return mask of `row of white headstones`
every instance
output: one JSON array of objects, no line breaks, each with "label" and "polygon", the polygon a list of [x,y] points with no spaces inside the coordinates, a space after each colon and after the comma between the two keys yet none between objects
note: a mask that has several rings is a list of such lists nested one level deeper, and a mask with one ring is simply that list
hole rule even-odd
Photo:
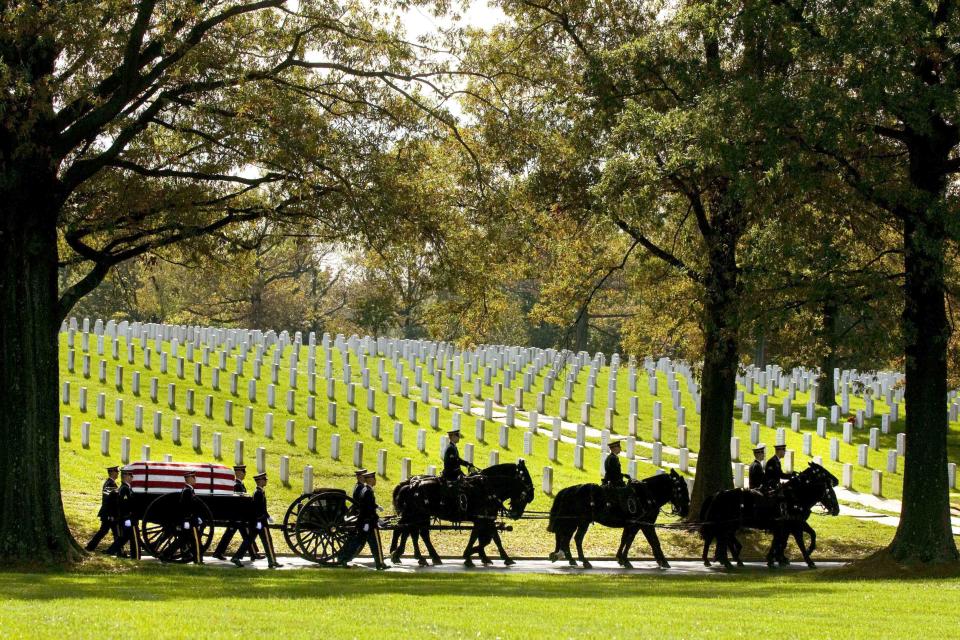
[{"label": "row of white headstones", "polygon": [[[461,380],[474,381],[474,397],[482,397],[479,370],[484,369],[483,386],[490,387],[494,370],[503,372],[504,382],[495,384],[493,399],[484,399],[484,418],[477,419],[477,438],[483,442],[485,420],[493,420],[493,403],[502,404],[502,386],[509,388],[522,373],[523,385],[516,390],[517,404],[506,406],[506,424],[500,424],[500,447],[509,448],[509,428],[514,426],[516,406],[523,408],[523,392],[529,392],[542,369],[550,363],[537,403],[540,412],[559,371],[569,363],[566,394],[560,403],[560,418],[554,418],[548,449],[550,460],[556,460],[566,405],[581,368],[589,364],[588,380],[574,450],[574,465],[582,470],[586,434],[599,368],[605,365],[605,357],[528,348],[493,346],[459,352],[444,343],[336,336],[333,347],[340,350],[348,403],[354,404],[355,386],[351,377],[350,351],[358,358],[369,411],[374,411],[374,394],[365,360],[372,354],[377,357],[382,392],[388,392],[389,378],[384,365],[391,358],[402,395],[409,398],[409,380],[403,371],[406,362],[415,372],[423,404],[430,403],[429,385],[423,383],[423,366],[417,364],[423,358],[445,409],[450,409],[450,387],[441,385],[444,374],[454,382],[454,394],[462,394],[464,415],[472,412],[471,392],[461,392]],[[115,360],[119,359],[119,337],[126,337],[128,363],[133,363],[135,344],[139,340],[145,366],[150,366],[152,340],[159,356],[161,373],[166,373],[168,356],[175,359],[179,379],[184,377],[185,358],[180,356],[181,341],[186,341],[186,359],[194,363],[194,382],[202,384],[202,366],[208,366],[212,354],[220,359],[210,374],[212,387],[219,390],[219,377],[235,347],[236,371],[229,373],[234,396],[248,353],[254,350],[253,379],[248,381],[248,400],[256,402],[256,387],[266,350],[273,346],[272,381],[267,390],[268,405],[273,409],[281,356],[292,343],[287,411],[294,414],[301,336],[257,331],[95,321],[92,333],[86,318],[79,339],[84,377],[90,376],[90,340],[93,335],[98,355],[103,355],[108,340]],[[749,393],[756,382],[768,390],[760,395],[761,410],[766,408],[767,426],[773,427],[774,409],[765,406],[767,397],[786,390],[782,408],[786,417],[797,389],[816,393],[816,373],[796,368],[788,378],[775,365],[762,371],[752,367],[740,378]],[[650,395],[657,395],[656,370],[665,371],[678,423],[679,469],[689,471],[690,453],[686,446],[685,408],[681,405],[678,373],[685,378],[699,414],[699,393],[686,364],[648,358],[644,363]],[[851,382],[866,390],[866,399],[883,389],[893,410],[883,416],[883,433],[896,418],[897,407],[891,389],[899,374],[872,375],[838,370],[833,373],[846,405]],[[322,337],[328,400],[328,423],[336,425],[336,380],[332,375],[332,353],[329,334]],[[616,381],[620,357],[616,353],[611,360],[606,427],[601,433],[601,450],[606,453],[616,401]],[[316,356],[315,334],[309,334],[307,417],[314,419]],[[632,476],[636,473],[637,396],[630,399],[630,433],[625,446]],[[662,466],[662,449],[659,436],[662,404],[654,403],[652,462]],[[78,331],[75,319],[62,327],[68,341],[68,369],[73,372]],[[530,455],[538,428],[538,410],[528,413],[528,432],[524,434],[524,455]],[[751,406],[743,403],[743,391],[738,391],[737,402],[745,423],[750,423],[752,444],[759,442],[759,424],[749,421]],[[730,443],[736,484],[743,485],[743,465],[739,463],[739,439],[734,437]],[[898,434],[897,450],[889,451],[887,471],[896,472],[897,456],[904,454],[904,434]],[[289,481],[289,459],[282,455],[279,465],[283,482]],[[363,465],[363,442],[354,443],[354,465]],[[214,457],[222,457],[222,434],[216,432],[213,441]],[[340,434],[331,435],[331,455],[339,460]],[[385,476],[387,450],[378,450],[378,471]],[[192,425],[192,447],[200,449],[200,424]],[[316,426],[307,430],[308,449],[316,451]],[[858,464],[867,467],[867,445],[858,446]],[[852,486],[852,464],[844,465],[843,485]],[[225,401],[224,422],[232,424],[233,401]],[[287,442],[295,443],[295,421],[287,420]],[[204,415],[213,418],[213,396],[205,396]],[[839,463],[839,441],[831,438],[831,459]],[[544,468],[544,490],[552,489],[552,468]],[[162,412],[154,412],[154,434],[158,436],[162,427]],[[407,419],[417,422],[417,402],[410,400]],[[244,428],[252,432],[252,407],[245,408]],[[101,448],[108,456],[110,431],[101,432]],[[394,424],[394,441],[402,445],[403,423]],[[135,428],[142,432],[143,408],[136,406]],[[235,441],[235,463],[243,459],[243,440]],[[388,415],[395,418],[396,396],[388,394]],[[430,406],[431,428],[439,428],[438,409]],[[115,366],[117,389],[123,388],[123,365]],[[122,423],[123,398],[116,399],[115,420]],[[401,459],[401,477],[410,476],[410,458]],[[879,495],[883,475],[874,469],[874,493]],[[180,417],[173,417],[173,440],[179,443]],[[812,436],[806,432],[803,447],[805,456],[811,454]],[[175,409],[175,384],[168,385],[168,404]],[[372,437],[379,439],[379,416],[372,416]],[[418,450],[425,450],[426,429],[418,430]],[[273,415],[266,414],[265,435],[272,437]],[[129,438],[121,441],[121,458],[129,459]],[[104,393],[97,397],[97,415],[104,418]],[[84,446],[89,446],[89,422],[80,429]],[[879,431],[871,428],[870,447],[878,449]],[[636,370],[631,361],[629,387],[636,391]],[[257,467],[264,469],[266,452],[257,448]],[[151,399],[157,402],[158,380],[151,377]],[[825,417],[817,420],[817,434],[826,437]],[[844,442],[852,443],[852,425],[844,424]],[[140,371],[133,372],[133,392],[139,395]],[[193,412],[194,389],[187,390],[187,411]],[[106,382],[106,360],[99,362],[100,383]],[[80,388],[80,410],[86,412],[86,389]],[[350,428],[357,432],[357,410],[351,409]],[[791,428],[799,430],[799,413],[792,412]],[[64,416],[64,437],[69,438],[71,418]],[[69,382],[64,382],[64,403],[70,403]],[[490,464],[496,464],[500,452],[490,451]],[[950,464],[951,486],[955,485],[955,465]],[[783,428],[777,430],[777,444],[785,440]],[[472,460],[472,446],[467,444],[464,455]],[[835,424],[840,407],[835,407],[830,418]],[[193,362],[197,351],[202,351],[202,362]],[[864,411],[859,411],[857,424],[862,427]],[[149,459],[149,445],[144,445],[143,458]],[[454,413],[454,424],[459,428],[460,414]],[[812,417],[812,400],[807,407],[808,419]],[[792,467],[792,452],[788,452],[787,467]],[[312,472],[305,468],[305,487]]]}]

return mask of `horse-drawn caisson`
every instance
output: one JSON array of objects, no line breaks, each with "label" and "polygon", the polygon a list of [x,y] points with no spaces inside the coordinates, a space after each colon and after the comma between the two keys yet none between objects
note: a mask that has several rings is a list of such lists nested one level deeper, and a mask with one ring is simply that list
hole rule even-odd
[{"label": "horse-drawn caisson", "polygon": [[[236,491],[234,472],[229,467],[213,464],[139,462],[123,467],[127,497],[122,517],[149,554],[168,562],[201,562],[218,527],[240,532],[245,542],[240,550],[249,550],[256,533],[261,535],[271,566],[275,566],[269,529],[281,532],[291,552],[318,564],[344,563],[363,546],[354,544],[361,539],[370,540],[371,549],[380,556],[379,544],[370,527],[391,530],[390,560],[399,564],[407,542],[412,540],[415,558],[422,565],[428,564],[419,546],[422,541],[435,565],[441,562],[429,536],[435,530],[461,530],[471,532],[462,559],[470,567],[476,554],[485,565],[491,562],[484,549],[494,542],[506,566],[512,563],[499,534],[511,528],[506,521],[524,518],[549,518],[547,529],[556,536],[551,561],[564,558],[576,566],[570,547],[571,538],[577,545],[577,557],[586,569],[591,566],[583,553],[582,542],[591,522],[623,530],[616,558],[621,567],[630,567],[629,551],[638,532],[643,532],[660,567],[669,567],[657,537],[656,527],[669,526],[702,533],[704,540],[703,560],[709,566],[708,549],[715,540],[717,560],[729,568],[728,550],[739,563],[738,530],[749,527],[774,533],[767,562],[785,562],[784,550],[792,534],[809,566],[816,536],[806,520],[818,502],[834,516],[839,510],[834,490],[838,479],[816,463],[775,489],[763,491],[740,489],[717,493],[704,504],[698,522],[658,526],[657,517],[668,504],[676,516],[687,517],[690,504],[686,480],[673,470],[638,481],[622,475],[613,445],[603,484],[580,484],[558,491],[549,514],[525,511],[534,497],[533,483],[523,460],[493,466],[454,477],[417,476],[399,483],[391,494],[396,515],[377,520],[372,490],[348,492],[335,488],[322,488],[301,495],[289,505],[281,524],[273,524],[267,518],[260,473],[256,497]],[[189,483],[189,507],[184,507],[184,475],[197,478]],[[458,456],[446,458],[447,466],[464,463]],[[811,547],[804,545],[804,533],[811,533]],[[239,551],[232,561],[240,566]],[[364,485],[358,474],[358,490]]]}]

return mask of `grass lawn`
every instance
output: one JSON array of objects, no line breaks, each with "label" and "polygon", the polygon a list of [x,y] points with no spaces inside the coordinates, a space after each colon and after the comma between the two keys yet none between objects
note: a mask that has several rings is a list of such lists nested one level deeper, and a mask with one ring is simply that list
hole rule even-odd
[{"label": "grass lawn", "polygon": [[303,638],[532,638],[724,638],[728,637],[829,638],[949,637],[956,632],[955,613],[960,600],[960,579],[855,580],[823,571],[790,576],[751,571],[740,574],[597,576],[471,574],[453,575],[385,575],[363,570],[310,570],[283,572],[232,572],[188,567],[150,566],[131,574],[101,566],[72,573],[0,573],[0,638],[96,638],[117,637],[182,638],[264,637]]}]

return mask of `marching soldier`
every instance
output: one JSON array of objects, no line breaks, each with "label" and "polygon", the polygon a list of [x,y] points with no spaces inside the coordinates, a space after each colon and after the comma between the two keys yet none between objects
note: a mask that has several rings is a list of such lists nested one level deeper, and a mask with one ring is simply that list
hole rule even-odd
[{"label": "marching soldier", "polygon": [[751,464],[749,468],[749,487],[756,491],[761,491],[765,483],[765,471],[764,467],[765,449],[765,445],[761,443],[756,446],[753,450],[755,459]]},{"label": "marching soldier", "polygon": [[783,472],[782,469],[781,459],[785,456],[786,448],[786,444],[777,444],[775,447],[775,455],[770,458],[766,463],[764,471],[765,482],[765,488],[771,493],[779,491],[780,483],[781,479],[787,479],[791,478],[793,474]]},{"label": "marching soldier", "polygon": [[141,557],[141,545],[134,515],[132,502],[133,496],[131,482],[133,475],[132,471],[124,469],[121,475],[122,481],[118,491],[118,527],[120,531],[120,537],[112,548],[118,557],[125,557],[124,548],[128,543],[130,547],[129,557],[138,561]]},{"label": "marching soldier", "polygon": [[237,567],[243,567],[242,558],[251,548],[257,536],[259,536],[264,550],[267,556],[269,568],[276,568],[282,566],[276,559],[274,548],[268,526],[272,520],[268,513],[264,488],[267,483],[267,473],[260,473],[254,476],[256,487],[253,494],[253,501],[250,525],[246,530],[241,532],[244,536],[243,542],[238,550],[231,560]]},{"label": "marching soldier", "polygon": [[624,487],[630,480],[629,475],[623,474],[619,456],[621,449],[621,440],[615,439],[609,443],[609,453],[604,462],[604,476],[601,483],[606,486],[617,487]]},{"label": "marching soldier", "polygon": [[377,570],[385,570],[386,566],[382,557],[378,531],[379,520],[378,513],[379,508],[376,502],[374,491],[376,484],[376,473],[372,471],[366,471],[362,474],[363,484],[358,486],[354,493],[357,511],[356,530],[354,535],[343,548],[338,558],[338,564],[346,567],[348,562],[359,554],[365,546],[369,546],[374,559]]},{"label": "marching soldier", "polygon": [[179,505],[182,522],[181,535],[181,545],[188,545],[193,551],[194,564],[204,564],[200,542],[198,528],[203,522],[198,513],[197,499],[195,493],[196,473],[188,470],[184,475],[184,486],[181,490],[180,495]]},{"label": "marching soldier", "polygon": [[113,533],[111,548],[116,545],[120,535],[116,524],[117,492],[118,487],[116,482],[119,472],[119,466],[111,466],[106,469],[108,476],[102,486],[101,506],[97,514],[101,522],[100,528],[86,546],[86,550],[91,552],[95,550],[108,531]]},{"label": "marching soldier", "polygon": [[444,451],[443,458],[443,468],[441,477],[448,482],[458,480],[464,476],[461,467],[473,468],[472,464],[462,459],[459,455],[457,444],[460,440],[461,435],[459,429],[448,430],[449,443]]},{"label": "marching soldier", "polygon": [[[225,553],[234,536],[238,531],[238,527],[234,526],[229,526],[225,530],[212,556],[220,560],[226,560]],[[243,480],[245,479],[246,469],[246,465],[237,465],[234,467],[235,477],[234,492],[242,494],[247,493]],[[251,561],[261,559],[265,556],[260,555],[255,541],[250,547],[250,557]],[[241,531],[241,541],[247,535]]]}]

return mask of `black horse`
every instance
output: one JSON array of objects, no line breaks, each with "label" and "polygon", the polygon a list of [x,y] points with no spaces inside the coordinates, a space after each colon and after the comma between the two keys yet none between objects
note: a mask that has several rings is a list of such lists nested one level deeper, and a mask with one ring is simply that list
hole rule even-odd
[{"label": "black horse", "polygon": [[504,549],[496,524],[496,519],[502,512],[512,519],[518,519],[534,496],[533,482],[523,460],[516,463],[499,464],[464,477],[453,487],[441,479],[433,476],[417,476],[397,485],[393,493],[393,500],[398,519],[391,542],[391,561],[399,564],[408,536],[413,538],[415,556],[421,566],[427,564],[419,548],[419,540],[423,540],[434,564],[440,564],[441,560],[430,540],[430,526],[433,519],[457,523],[472,522],[471,534],[463,555],[465,566],[473,566],[472,556],[476,553],[484,564],[492,563],[484,549],[491,541],[495,543],[505,565],[515,564]]},{"label": "black horse", "polygon": [[[820,502],[832,516],[839,514],[839,504],[834,490],[839,480],[823,467],[811,462],[809,467],[783,484],[778,493],[770,495],[747,489],[737,489],[722,491],[707,499],[701,510],[701,534],[704,538],[703,563],[710,567],[709,550],[712,541],[716,541],[716,560],[728,568],[732,567],[728,555],[728,549],[740,565],[739,554],[742,546],[736,538],[736,532],[742,528],[765,530],[773,533],[773,540],[766,557],[769,566],[774,566],[776,560],[782,565],[787,563],[784,553],[791,534],[810,568],[815,566],[810,556],[816,545],[816,534],[807,521],[813,507]],[[811,534],[811,547],[806,547],[803,533]]]},{"label": "black horse", "polygon": [[630,568],[629,551],[638,532],[643,532],[660,567],[669,568],[657,535],[654,524],[663,506],[670,502],[676,514],[686,517],[689,507],[689,495],[686,480],[672,469],[669,474],[661,474],[639,481],[630,481],[627,491],[620,492],[595,484],[582,484],[565,488],[558,493],[551,508],[548,529],[555,534],[556,547],[549,557],[554,562],[563,555],[572,566],[577,566],[570,549],[570,539],[575,538],[578,558],[585,569],[592,565],[584,557],[582,542],[591,523],[596,522],[607,527],[623,529],[616,558],[621,566]]}]

